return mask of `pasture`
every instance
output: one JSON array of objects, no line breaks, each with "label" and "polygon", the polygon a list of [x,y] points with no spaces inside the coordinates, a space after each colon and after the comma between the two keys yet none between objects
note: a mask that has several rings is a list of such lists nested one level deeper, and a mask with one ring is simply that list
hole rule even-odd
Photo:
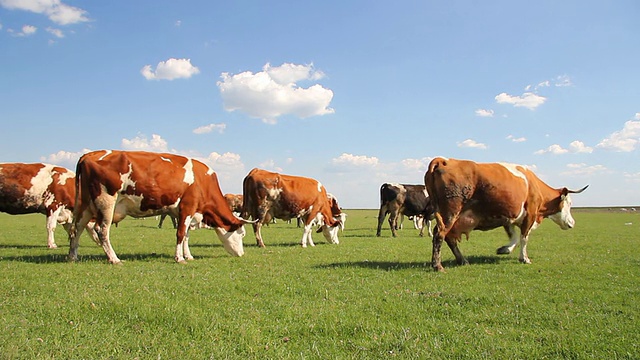
[{"label": "pasture", "polygon": [[635,251],[640,243],[640,213],[575,209],[576,229],[563,231],[548,219],[532,233],[528,247],[532,265],[518,264],[517,249],[510,256],[497,256],[494,251],[508,241],[502,229],[486,232],[472,232],[470,241],[463,241],[461,249],[471,264],[457,267],[447,246],[442,247],[444,274],[431,271],[431,239],[420,237],[407,220],[398,238],[392,238],[386,221],[380,238],[375,237],[377,210],[345,210],[349,215],[338,245],[327,244],[321,234],[314,233],[315,248],[302,249],[298,244],[303,230],[280,221],[262,229],[267,248],[257,248],[251,227],[246,225],[245,254],[241,259],[228,256],[211,230],[192,231],[190,244],[195,260],[186,265],[174,264],[175,234],[169,223],[159,230],[155,219],[127,219],[111,230],[114,250],[125,263],[121,266],[108,265],[104,252],[84,233],[80,241],[78,263],[67,263],[68,242],[61,226],[55,231],[59,249],[47,250],[43,215],[0,216],[0,316],[0,358],[77,359],[175,359],[368,359],[389,358],[408,359],[485,358],[525,359],[636,359],[640,357],[640,257]]}]

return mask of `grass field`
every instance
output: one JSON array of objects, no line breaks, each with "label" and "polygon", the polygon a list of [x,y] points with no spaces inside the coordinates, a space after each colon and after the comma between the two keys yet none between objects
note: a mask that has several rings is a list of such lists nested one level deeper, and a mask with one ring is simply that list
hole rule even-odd
[{"label": "grass field", "polygon": [[327,244],[320,234],[314,234],[315,248],[302,249],[298,244],[303,230],[281,222],[262,229],[267,248],[256,248],[252,228],[248,227],[243,258],[229,257],[212,231],[200,230],[191,233],[191,250],[196,259],[187,265],[174,264],[175,237],[170,225],[158,230],[156,219],[125,220],[112,230],[113,247],[125,264],[118,266],[109,265],[102,250],[85,235],[81,238],[78,263],[67,263],[68,242],[61,226],[56,233],[59,249],[47,250],[43,215],[12,216],[0,213],[0,315],[0,357],[10,359],[210,359],[459,359],[640,359],[640,256],[635,251],[640,243],[640,213],[590,210],[573,212],[577,222],[574,230],[562,231],[548,219],[532,234],[528,248],[533,265],[518,264],[517,251],[507,256],[494,255],[497,248],[508,241],[502,230],[475,232],[460,246],[471,265],[458,267],[446,245],[442,252],[446,273],[434,273],[430,266],[431,242],[406,222],[398,238],[391,238],[387,223],[380,238],[375,236],[377,210],[351,210],[339,245]]}]

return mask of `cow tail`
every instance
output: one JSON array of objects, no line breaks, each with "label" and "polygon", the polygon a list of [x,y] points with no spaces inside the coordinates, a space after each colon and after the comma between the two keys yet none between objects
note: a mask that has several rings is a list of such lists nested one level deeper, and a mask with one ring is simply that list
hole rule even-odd
[{"label": "cow tail", "polygon": [[384,192],[388,186],[388,184],[387,183],[383,183],[380,189],[380,204],[381,206],[384,205]]}]

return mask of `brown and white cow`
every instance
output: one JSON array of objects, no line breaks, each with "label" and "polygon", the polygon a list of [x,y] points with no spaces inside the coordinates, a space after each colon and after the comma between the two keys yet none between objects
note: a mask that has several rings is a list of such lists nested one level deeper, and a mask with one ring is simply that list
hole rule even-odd
[{"label": "brown and white cow", "polygon": [[425,224],[431,237],[432,235],[431,224],[434,214],[433,207],[430,200],[424,185],[417,185],[390,183],[383,183],[380,189],[380,206],[376,236],[381,236],[381,231],[382,225],[387,214],[389,214],[389,223],[393,237],[397,237],[398,221],[399,216],[401,224],[403,216],[416,217],[422,222],[421,226],[414,223],[414,226],[420,230],[419,236],[423,236]]},{"label": "brown and white cow", "polygon": [[243,195],[241,194],[234,194],[226,193],[228,194],[224,194],[225,201],[226,201],[232,212],[237,213],[239,213],[238,214],[242,212],[243,200]]},{"label": "brown and white cow", "polygon": [[47,243],[48,248],[58,248],[55,242],[54,235],[57,224],[61,224],[67,232],[70,231],[75,200],[75,173],[65,168],[53,165],[40,163],[2,163],[0,167],[0,211],[15,215],[21,214],[40,213],[46,215],[46,226],[48,234]]},{"label": "brown and white cow", "polygon": [[189,226],[194,219],[214,228],[226,251],[231,255],[240,256],[244,254],[242,239],[245,234],[243,225],[248,222],[233,215],[227,205],[221,192],[216,173],[203,162],[174,154],[126,151],[111,151],[101,150],[85,154],[78,160],[76,184],[77,195],[74,213],[74,225],[71,229],[69,259],[73,261],[77,260],[78,239],[84,226],[92,217],[96,218],[96,228],[100,243],[110,263],[121,263],[110,243],[109,229],[112,222],[118,222],[128,215],[134,217],[144,217],[167,213],[177,217],[178,223],[176,234],[177,242],[175,256],[177,262],[193,259],[188,246]]},{"label": "brown and white cow", "polygon": [[258,246],[265,247],[261,233],[262,225],[269,222],[273,217],[285,220],[300,217],[304,224],[304,230],[301,242],[302,247],[315,246],[311,237],[313,225],[321,225],[321,231],[329,243],[339,244],[338,230],[341,224],[340,215],[341,211],[334,196],[329,197],[323,185],[315,179],[281,174],[255,168],[243,179],[243,217],[251,216],[256,221],[253,226]]},{"label": "brown and white cow", "polygon": [[[548,217],[564,230],[574,227],[575,223],[570,211],[572,203],[569,193],[579,193],[585,190],[588,185],[576,191],[565,188],[552,188],[537,177],[532,171],[521,165],[498,163],[477,163],[472,161],[451,159],[437,157],[431,161],[424,178],[426,187],[435,208],[436,228],[433,240],[432,265],[435,271],[443,271],[440,254],[442,240],[446,241],[456,258],[459,265],[468,263],[457,246],[463,234],[467,237],[472,230],[490,230],[502,226],[510,238],[510,244],[497,249],[497,254],[509,254],[520,241],[520,262],[531,264],[526,248],[530,232]],[[518,234],[516,227],[520,230]]]}]

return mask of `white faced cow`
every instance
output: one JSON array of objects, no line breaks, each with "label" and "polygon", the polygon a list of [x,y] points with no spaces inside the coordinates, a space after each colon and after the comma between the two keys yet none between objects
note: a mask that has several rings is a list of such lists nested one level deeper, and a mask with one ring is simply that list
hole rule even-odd
[{"label": "white faced cow", "polygon": [[510,238],[510,244],[497,249],[498,254],[510,254],[519,240],[520,244],[519,260],[523,263],[531,263],[526,248],[530,232],[538,226],[544,218],[550,218],[564,230],[574,227],[575,223],[570,211],[572,205],[569,193],[579,193],[585,190],[588,186],[576,191],[565,188],[552,188],[539,179],[533,172],[521,165],[498,163],[477,163],[472,161],[451,159],[437,157],[431,161],[425,176],[425,185],[435,207],[436,229],[433,239],[432,265],[435,271],[443,271],[440,255],[442,240],[446,241],[460,265],[467,263],[457,245],[464,234],[467,238],[472,230],[489,230],[503,226]]},{"label": "white faced cow", "polygon": [[376,236],[380,236],[382,225],[387,214],[389,214],[389,223],[393,237],[397,237],[398,221],[399,216],[401,220],[404,215],[411,217],[419,217],[423,223],[422,226],[415,226],[420,229],[419,235],[423,236],[425,222],[430,236],[432,236],[431,223],[434,214],[432,205],[424,185],[416,185],[389,183],[383,183],[380,189],[380,206]]},{"label": "white faced cow", "polygon": [[15,215],[20,214],[41,213],[46,215],[46,226],[48,234],[47,244],[48,248],[57,248],[54,237],[56,225],[61,223],[67,232],[70,231],[75,200],[75,174],[71,171],[62,167],[40,163],[2,163],[0,167],[0,211]]},{"label": "white faced cow", "polygon": [[261,231],[262,224],[269,222],[273,217],[285,220],[300,217],[304,224],[304,231],[301,242],[302,247],[315,246],[311,237],[313,225],[321,225],[321,231],[329,243],[339,244],[338,230],[344,218],[334,196],[329,197],[323,185],[316,180],[304,177],[285,175],[255,168],[248,173],[243,182],[243,217],[250,216],[256,221],[253,226],[258,246],[264,247]]},{"label": "white faced cow", "polygon": [[145,217],[168,213],[178,218],[178,227],[176,233],[177,242],[175,256],[177,262],[193,259],[188,246],[188,234],[189,226],[194,219],[214,228],[226,251],[231,255],[240,256],[244,254],[242,240],[245,234],[243,225],[246,221],[233,215],[226,203],[221,192],[216,173],[202,162],[174,154],[100,150],[83,155],[78,162],[76,172],[77,199],[74,214],[74,224],[70,237],[69,260],[77,260],[78,238],[84,226],[91,218],[95,217],[99,241],[110,263],[116,264],[120,262],[110,243],[109,229],[112,222],[118,222],[128,215],[135,217]]}]

